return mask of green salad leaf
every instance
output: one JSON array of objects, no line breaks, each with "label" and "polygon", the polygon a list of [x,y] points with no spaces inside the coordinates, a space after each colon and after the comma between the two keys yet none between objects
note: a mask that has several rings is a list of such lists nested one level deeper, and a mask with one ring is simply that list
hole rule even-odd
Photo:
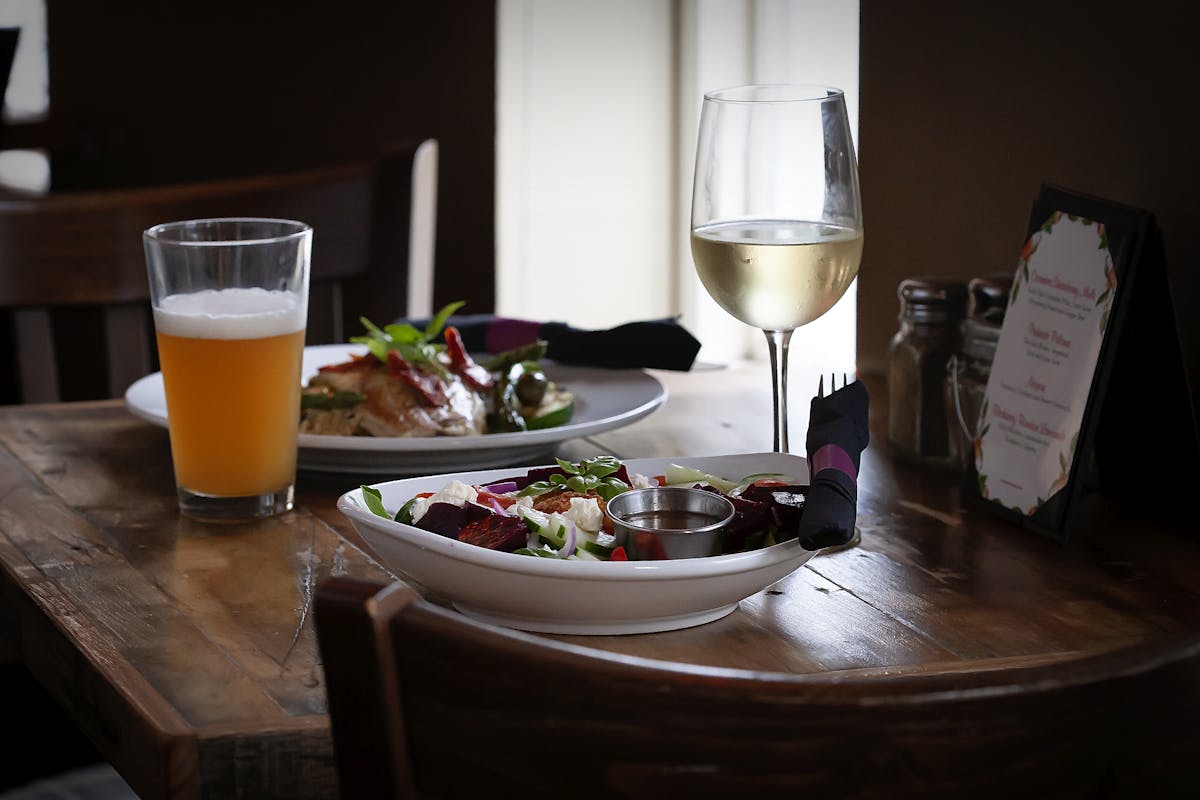
[{"label": "green salad leaf", "polygon": [[610,476],[621,468],[621,462],[613,456],[598,456],[593,458],[583,460],[577,465],[562,459],[555,459],[564,474],[552,474],[548,480],[531,483],[519,492],[519,496],[535,496],[559,489],[565,489],[582,493],[593,491],[607,501],[618,494],[630,490],[629,486],[619,479]]},{"label": "green salad leaf", "polygon": [[365,503],[369,511],[386,519],[393,519],[387,511],[382,502],[382,496],[378,489],[362,484],[361,488]]},{"label": "green salad leaf", "polygon": [[411,364],[421,364],[442,377],[449,378],[449,373],[436,357],[446,346],[435,342],[450,317],[465,304],[462,300],[443,306],[422,330],[407,323],[398,323],[387,325],[382,329],[366,318],[359,318],[367,333],[363,336],[351,337],[350,342],[365,345],[380,362],[386,363],[389,351],[396,351],[403,359]]}]

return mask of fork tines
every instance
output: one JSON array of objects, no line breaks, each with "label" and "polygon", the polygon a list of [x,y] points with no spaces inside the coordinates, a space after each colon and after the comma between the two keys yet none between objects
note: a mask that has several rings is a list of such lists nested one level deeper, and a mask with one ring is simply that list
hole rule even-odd
[{"label": "fork tines", "polygon": [[[824,382],[824,378],[823,373],[819,376],[818,393],[818,397],[825,397]],[[831,394],[839,389],[837,385],[837,377],[836,373],[831,373],[830,390]],[[841,388],[845,388],[849,382],[848,374],[843,371],[841,381]]]}]

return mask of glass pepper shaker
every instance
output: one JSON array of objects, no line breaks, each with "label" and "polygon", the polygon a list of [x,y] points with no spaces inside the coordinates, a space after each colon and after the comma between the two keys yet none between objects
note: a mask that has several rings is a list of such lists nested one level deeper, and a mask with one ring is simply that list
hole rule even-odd
[{"label": "glass pepper shaker", "polygon": [[958,440],[949,435],[944,397],[944,385],[948,360],[959,350],[961,338],[960,325],[966,312],[967,288],[965,282],[950,278],[921,277],[904,279],[897,288],[900,305],[899,330],[891,340],[888,353],[888,393],[889,397],[888,436],[893,452],[900,456],[927,463],[950,466],[959,464]]},{"label": "glass pepper shaker", "polygon": [[974,454],[974,443],[978,435],[982,405],[1011,290],[1012,275],[973,278],[968,285],[968,303],[967,316],[962,325],[962,343],[959,352],[949,360],[945,382],[945,399],[948,424],[960,455],[959,466],[965,470]]}]

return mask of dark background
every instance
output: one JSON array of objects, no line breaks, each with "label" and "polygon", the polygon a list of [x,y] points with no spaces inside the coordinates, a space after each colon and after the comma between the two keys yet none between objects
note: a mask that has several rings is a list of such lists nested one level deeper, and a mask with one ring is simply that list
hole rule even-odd
[{"label": "dark background", "polygon": [[[1085,4],[1018,0],[992,4],[861,0],[860,146],[866,241],[859,285],[859,360],[861,370],[881,371],[899,308],[895,292],[901,278],[924,274],[971,277],[1014,271],[1033,202],[1043,181],[1154,212],[1164,233],[1168,271],[1194,399],[1200,397],[1200,316],[1192,308],[1200,294],[1197,181],[1200,176],[1200,149],[1196,148],[1194,100],[1200,69],[1193,38],[1199,13],[1190,6],[1159,0],[1132,3],[1101,0]],[[1161,375],[1136,375],[1150,393]]]},{"label": "dark background", "polygon": [[[496,21],[495,3],[271,2],[124,0],[115,4],[47,0],[47,52],[50,93],[49,118],[7,133],[50,152],[52,191],[137,187],[266,174],[375,159],[389,141],[434,138],[440,143],[434,307],[462,299],[471,314],[494,310],[494,249]],[[56,341],[76,348],[71,371],[59,371],[63,400],[95,399],[104,383],[101,316],[95,309],[59,309],[53,319]],[[10,319],[0,313],[0,375],[15,376]],[[0,382],[0,403],[18,402],[19,394],[12,378]]]},{"label": "dark background", "polygon": [[[463,298],[473,312],[492,311],[494,287],[495,4],[488,2],[265,2],[130,0],[100,3],[47,0],[47,32],[52,115],[32,133],[47,136],[55,191],[142,186],[247,175],[373,159],[389,140],[435,137],[440,147],[436,305]],[[0,767],[0,789],[99,758],[20,664],[0,664],[0,697],[6,719],[22,720],[22,740],[11,744]],[[64,399],[78,399],[100,382],[103,365],[62,376]],[[3,347],[8,327],[0,323],[0,402],[16,402],[10,347]],[[56,319],[57,340],[71,342],[75,331],[97,328],[98,316],[83,311]]]},{"label": "dark background", "polygon": [[433,137],[440,145],[436,304],[462,298],[474,312],[491,311],[494,292],[495,5],[488,2],[286,2],[122,0],[116,3],[85,3],[48,0],[47,36],[52,116],[75,133],[75,144],[52,153],[51,166],[55,190],[140,186],[259,174],[373,158],[388,140]]},{"label": "dark background", "polygon": [[[1044,181],[1153,211],[1160,220],[1193,396],[1200,398],[1200,323],[1187,305],[1200,294],[1200,247],[1190,228],[1199,208],[1193,184],[1200,172],[1190,106],[1200,72],[1190,39],[1199,14],[1169,0],[1076,3],[1017,0],[994,4],[861,0],[860,143],[867,240],[859,283],[858,363],[863,372],[881,372],[898,310],[895,288],[903,277],[926,274],[971,277],[1012,271],[1038,189]],[[463,298],[472,313],[494,310],[496,9],[494,3],[153,2],[83,3],[47,0],[52,117],[62,145],[53,149],[52,168],[56,190],[143,185],[257,173],[370,158],[392,138],[435,137],[441,145],[435,304]]]}]

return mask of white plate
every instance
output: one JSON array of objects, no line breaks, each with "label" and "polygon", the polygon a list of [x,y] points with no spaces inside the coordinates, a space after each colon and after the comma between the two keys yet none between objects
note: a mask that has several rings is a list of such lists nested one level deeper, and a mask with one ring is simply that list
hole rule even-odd
[{"label": "white plate", "polygon": [[[796,570],[815,554],[793,540],[755,551],[713,557],[664,561],[601,562],[546,559],[489,550],[377,516],[366,509],[360,488],[341,495],[337,505],[388,568],[452,602],[462,614],[498,625],[538,632],[570,634],[630,634],[680,629],[716,620],[734,611],[739,601],[762,590]],[[629,471],[649,475],[661,474],[670,462],[693,467],[734,480],[754,473],[779,472],[806,484],[809,469],[804,458],[788,454],[767,453],[696,458],[662,458],[625,461]],[[375,485],[388,509],[393,511],[419,492],[439,490],[452,478],[477,485],[525,473],[521,467],[399,480]]]},{"label": "white plate", "polygon": [[[667,398],[665,387],[654,377],[640,370],[613,370],[546,363],[545,374],[575,395],[575,411],[570,424],[542,430],[460,437],[365,437],[300,434],[298,460],[300,468],[331,472],[406,475],[426,474],[458,469],[481,468],[546,460],[564,440],[591,435],[631,424],[661,406]],[[134,415],[165,427],[168,421],[161,373],[154,373],[135,382],[125,393],[126,405]],[[356,345],[325,345],[304,348],[303,381],[307,382],[321,366],[347,360],[366,349]]]}]

